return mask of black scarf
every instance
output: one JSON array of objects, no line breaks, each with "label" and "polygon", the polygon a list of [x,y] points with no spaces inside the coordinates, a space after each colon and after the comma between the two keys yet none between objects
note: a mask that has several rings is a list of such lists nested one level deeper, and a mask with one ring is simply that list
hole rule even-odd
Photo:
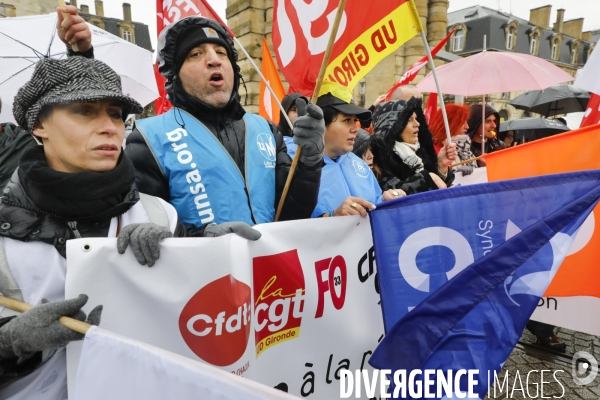
[{"label": "black scarf", "polygon": [[71,173],[59,172],[49,167],[42,146],[35,146],[24,153],[20,160],[18,173],[20,181],[25,191],[30,198],[41,210],[68,220],[83,221],[100,221],[121,215],[130,209],[138,200],[137,191],[134,186],[135,178],[135,170],[133,165],[122,151],[115,169],[104,172],[89,172]]}]

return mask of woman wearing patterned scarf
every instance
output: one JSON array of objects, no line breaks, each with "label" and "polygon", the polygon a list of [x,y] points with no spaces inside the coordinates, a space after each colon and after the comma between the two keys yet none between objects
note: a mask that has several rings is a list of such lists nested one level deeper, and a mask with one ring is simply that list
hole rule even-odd
[{"label": "woman wearing patterned scarf", "polygon": [[407,101],[402,100],[386,102],[378,106],[373,117],[375,134],[372,140],[373,154],[381,171],[382,177],[378,180],[382,190],[395,189],[402,189],[407,195],[447,187],[454,181],[454,174],[449,167],[457,157],[455,144],[445,145],[436,157],[431,134],[428,129],[421,106],[422,100],[414,97]]},{"label": "woman wearing patterned scarf", "polygon": [[66,363],[64,346],[71,341],[83,339],[82,335],[63,326],[57,320],[63,315],[99,325],[102,308],[98,305],[86,316],[82,309],[88,300],[86,296],[65,300],[66,244],[69,239],[92,237],[118,237],[116,249],[123,254],[129,244],[139,264],[152,266],[159,256],[161,239],[184,233],[173,206],[159,199],[137,193],[134,166],[123,152],[124,122],[128,114],[142,112],[141,104],[122,93],[120,77],[103,62],[81,57],[74,57],[63,60],[45,59],[38,62],[30,81],[20,89],[13,103],[13,115],[21,127],[37,137],[44,145],[31,147],[24,153],[0,200],[0,293],[33,305],[31,309],[15,317],[0,308],[0,399],[52,399],[61,400],[66,398]]}]

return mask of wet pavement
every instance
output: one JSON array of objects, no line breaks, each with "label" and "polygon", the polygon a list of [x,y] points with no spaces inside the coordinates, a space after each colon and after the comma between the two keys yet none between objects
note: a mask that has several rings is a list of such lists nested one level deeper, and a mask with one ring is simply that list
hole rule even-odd
[{"label": "wet pavement", "polygon": [[[501,399],[560,398],[569,400],[588,399],[600,399],[600,374],[588,384],[580,386],[575,383],[572,374],[572,364],[573,356],[576,352],[584,351],[592,355],[596,360],[600,360],[600,337],[573,331],[563,328],[556,328],[556,336],[563,342],[567,344],[566,352],[561,352],[550,350],[540,345],[536,345],[536,336],[525,330],[519,342],[509,357],[498,377],[498,382],[504,386],[500,391],[500,386],[496,386],[496,396],[492,387],[486,399]],[[580,359],[576,369],[585,373],[578,375],[581,379],[588,376],[591,371],[591,365],[585,370],[586,360]],[[541,370],[545,370],[543,377],[543,398],[540,390],[542,377]],[[509,377],[505,380],[506,373]]]}]

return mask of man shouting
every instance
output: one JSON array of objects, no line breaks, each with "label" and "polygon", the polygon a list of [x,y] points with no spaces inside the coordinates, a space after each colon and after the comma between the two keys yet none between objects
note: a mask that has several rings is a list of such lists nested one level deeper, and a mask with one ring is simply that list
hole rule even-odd
[{"label": "man shouting", "polygon": [[[165,87],[173,106],[170,111],[159,116],[139,121],[127,141],[126,153],[133,161],[136,168],[136,181],[140,191],[160,197],[174,205],[180,218],[188,227],[188,233],[194,236],[217,236],[233,232],[249,239],[256,239],[261,235],[249,227],[254,224],[272,222],[291,164],[282,136],[275,125],[258,116],[246,112],[240,104],[238,91],[241,75],[233,42],[224,26],[210,19],[196,16],[185,18],[166,27],[159,37],[157,58],[160,72],[167,80]],[[316,105],[303,103],[294,128],[295,142],[302,147],[302,154],[281,215],[281,220],[309,218],[316,204],[322,164],[324,126],[321,111]]]}]

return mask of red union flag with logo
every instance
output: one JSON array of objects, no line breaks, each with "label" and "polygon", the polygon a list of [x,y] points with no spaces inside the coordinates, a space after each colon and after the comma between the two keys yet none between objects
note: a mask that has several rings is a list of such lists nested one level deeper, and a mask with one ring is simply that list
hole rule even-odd
[{"label": "red union flag with logo", "polygon": [[[412,0],[388,0],[375,3],[363,0],[348,0],[344,9],[329,63],[325,76],[328,80],[338,83],[351,89],[380,61],[418,33],[421,29],[420,20]],[[280,69],[292,87],[307,97],[312,94],[329,39],[339,0],[322,0],[307,2],[300,0],[275,0],[273,20],[273,43]]]}]

